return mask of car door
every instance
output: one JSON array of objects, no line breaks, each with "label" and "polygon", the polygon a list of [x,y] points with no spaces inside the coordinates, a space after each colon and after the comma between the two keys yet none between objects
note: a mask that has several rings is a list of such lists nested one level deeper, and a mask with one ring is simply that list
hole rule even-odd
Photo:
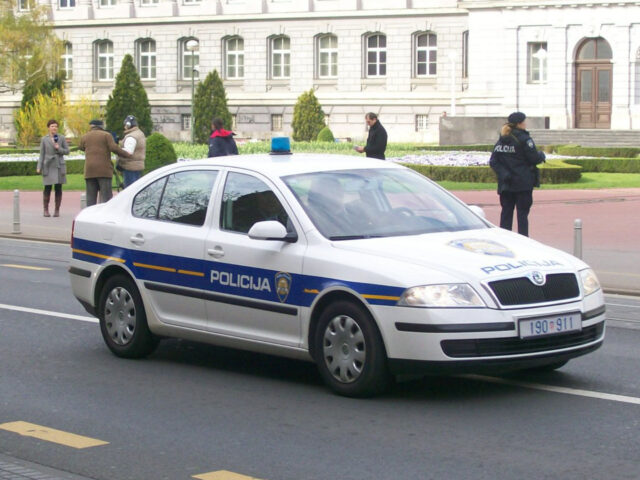
[{"label": "car door", "polygon": [[135,195],[131,206],[130,219],[121,230],[123,237],[120,244],[128,246],[132,265],[132,270],[145,297],[150,303],[159,320],[164,323],[206,330],[207,318],[202,292],[207,289],[207,275],[204,268],[204,245],[210,223],[212,192],[219,174],[217,170],[200,169],[183,171],[167,175],[148,185]]},{"label": "car door", "polygon": [[[267,179],[256,174],[230,170],[226,176],[219,201],[219,221],[214,223],[206,240],[205,251],[209,261],[209,278],[212,295],[206,302],[211,331],[258,341],[294,346],[300,345],[300,318],[297,292],[301,291],[300,278],[306,243],[290,207],[283,201],[282,196]],[[249,238],[247,233],[255,222],[273,220],[281,222],[291,232],[297,232],[298,238],[294,243],[280,240],[258,240]]]}]

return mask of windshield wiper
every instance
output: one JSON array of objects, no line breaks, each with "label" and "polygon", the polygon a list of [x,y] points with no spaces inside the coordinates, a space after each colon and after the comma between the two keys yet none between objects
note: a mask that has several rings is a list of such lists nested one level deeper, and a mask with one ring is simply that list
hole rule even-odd
[{"label": "windshield wiper", "polygon": [[329,237],[329,240],[334,240],[338,241],[343,240],[366,239],[375,238],[382,238],[386,236],[387,235],[344,235],[340,236],[333,236]]}]

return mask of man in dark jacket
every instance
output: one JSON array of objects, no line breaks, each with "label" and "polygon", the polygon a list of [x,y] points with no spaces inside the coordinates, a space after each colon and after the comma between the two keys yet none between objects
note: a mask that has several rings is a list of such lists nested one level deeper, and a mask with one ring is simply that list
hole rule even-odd
[{"label": "man in dark jacket", "polygon": [[212,123],[212,133],[209,140],[209,148],[208,157],[214,157],[232,155],[238,155],[238,151],[237,146],[233,137],[234,133],[223,129],[223,121],[219,118],[215,118]]},{"label": "man in dark jacket", "polygon": [[508,122],[501,128],[501,135],[493,150],[490,160],[490,166],[496,172],[498,180],[498,192],[502,209],[499,227],[512,230],[514,206],[517,211],[518,233],[528,236],[528,216],[532,203],[532,188],[540,186],[538,169],[536,165],[545,161],[545,154],[537,150],[535,144],[526,130],[526,115],[521,112],[515,112],[508,116]]},{"label": "man in dark jacket", "polygon": [[370,112],[365,115],[365,121],[369,127],[369,131],[366,146],[364,147],[359,146],[355,147],[355,150],[360,153],[366,153],[367,157],[375,158],[384,160],[387,141],[387,133],[386,131],[379,121],[377,115],[374,113]]}]

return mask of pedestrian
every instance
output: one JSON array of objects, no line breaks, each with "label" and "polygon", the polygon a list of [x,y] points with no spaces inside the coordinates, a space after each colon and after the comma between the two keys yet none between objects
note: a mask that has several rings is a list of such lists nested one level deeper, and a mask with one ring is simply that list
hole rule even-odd
[{"label": "pedestrian", "polygon": [[357,146],[353,148],[360,153],[366,153],[367,157],[375,158],[384,160],[387,141],[387,133],[375,113],[370,112],[365,115],[365,121],[369,128],[369,131],[366,146]]},{"label": "pedestrian", "polygon": [[113,166],[111,159],[111,152],[115,153],[122,157],[130,158],[131,154],[117,145],[110,133],[104,130],[104,125],[102,120],[90,120],[91,130],[80,139],[79,148],[85,152],[85,158],[84,175],[86,187],[86,203],[88,207],[97,203],[98,191],[100,194],[100,203],[106,202],[112,198],[112,188]]},{"label": "pedestrian", "polygon": [[65,138],[63,135],[58,134],[58,123],[54,118],[47,122],[49,133],[41,138],[40,149],[40,154],[36,169],[37,173],[42,173],[44,189],[43,192],[43,217],[50,217],[49,204],[51,195],[52,185],[55,191],[54,210],[53,217],[59,217],[62,197],[62,185],[66,183],[66,166],[64,156],[69,154],[69,148]]},{"label": "pedestrian", "polygon": [[209,146],[208,157],[214,157],[232,155],[238,155],[238,151],[236,143],[232,136],[236,135],[231,131],[223,129],[223,121],[219,117],[212,120],[212,133],[209,140]]},{"label": "pedestrian", "polygon": [[526,115],[521,112],[515,112],[508,116],[508,122],[502,126],[499,139],[495,145],[490,160],[490,165],[497,175],[498,183],[498,191],[501,206],[500,227],[508,230],[512,230],[514,207],[517,211],[518,233],[527,236],[529,232],[528,225],[528,217],[533,200],[532,196],[533,188],[540,186],[539,173],[537,165],[545,161],[545,154],[537,149],[526,128]]},{"label": "pedestrian", "polygon": [[139,129],[136,117],[132,115],[128,115],[124,121],[124,137],[122,141],[122,147],[132,156],[129,158],[119,156],[116,167],[123,172],[124,184],[125,188],[132,184],[142,176],[145,167],[146,145],[146,138],[143,132]]}]

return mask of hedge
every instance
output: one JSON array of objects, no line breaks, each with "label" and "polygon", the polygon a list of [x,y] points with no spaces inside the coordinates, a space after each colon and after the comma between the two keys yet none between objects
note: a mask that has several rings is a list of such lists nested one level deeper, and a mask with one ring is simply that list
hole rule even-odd
[{"label": "hedge", "polygon": [[[20,176],[37,175],[36,170],[37,160],[29,160],[31,161],[0,162],[0,176]],[[66,160],[67,174],[83,173],[84,169],[84,160],[80,159],[76,160]]]},{"label": "hedge", "polygon": [[[496,182],[496,176],[489,166],[442,166],[411,164],[403,164],[406,166],[422,174],[435,181],[471,182],[476,183],[492,183]],[[579,166],[569,165],[561,161],[554,160],[540,166],[540,173],[541,183],[545,184],[554,184],[575,183],[581,178],[581,169]]]},{"label": "hedge", "polygon": [[473,145],[411,145],[407,148],[411,150],[422,151],[466,151],[489,152],[493,150],[494,145],[483,144]]},{"label": "hedge", "polygon": [[555,150],[557,154],[569,156],[586,156],[595,157],[618,158],[633,158],[640,155],[640,148],[634,147],[585,147],[577,145],[559,145]]},{"label": "hedge", "polygon": [[[24,154],[39,154],[39,147],[24,148],[8,147],[0,147],[0,155]],[[71,152],[77,151],[79,147],[75,146],[69,145],[70,151]]]},{"label": "hedge", "polygon": [[562,159],[565,163],[582,167],[583,172],[621,173],[640,173],[640,158],[595,158],[591,159]]}]

